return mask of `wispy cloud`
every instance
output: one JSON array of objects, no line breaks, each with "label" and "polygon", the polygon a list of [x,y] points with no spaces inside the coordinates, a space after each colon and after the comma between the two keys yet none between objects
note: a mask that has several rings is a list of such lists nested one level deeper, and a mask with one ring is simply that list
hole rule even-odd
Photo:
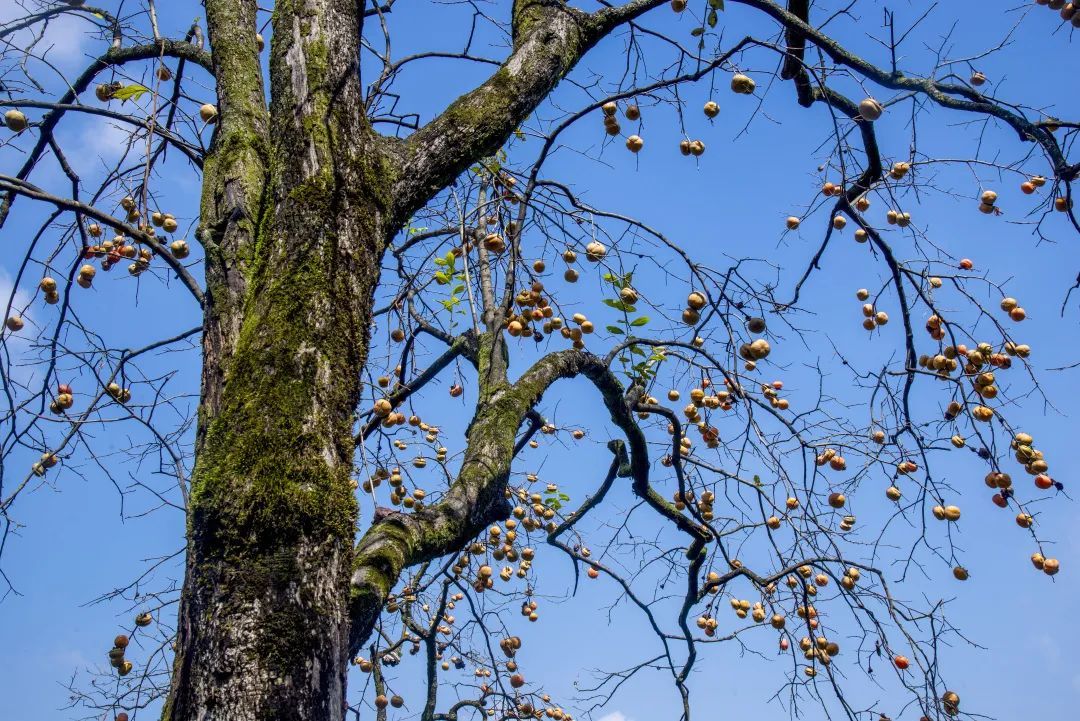
[{"label": "wispy cloud", "polygon": [[1055,662],[1060,661],[1063,656],[1063,650],[1058,640],[1054,637],[1048,634],[1040,634],[1036,639],[1036,643],[1042,653],[1044,659],[1051,662]]},{"label": "wispy cloud", "polygon": [[109,163],[117,160],[127,148],[131,133],[129,128],[124,128],[112,122],[103,123],[99,122],[88,122],[81,132],[81,139],[84,149],[88,150],[96,165],[100,167],[102,163]]},{"label": "wispy cloud", "polygon": [[20,289],[16,289],[12,298],[13,278],[4,268],[0,268],[0,312],[4,313],[0,321],[6,321],[9,314],[20,314],[26,325],[22,331],[14,332],[3,329],[5,346],[13,361],[11,366],[6,369],[12,381],[24,385],[31,382],[35,374],[31,367],[18,362],[29,347],[31,338],[37,335],[39,330],[30,314],[24,311],[30,303],[30,297]]},{"label": "wispy cloud", "polygon": [[21,289],[16,292],[12,298],[13,284],[13,279],[9,273],[4,269],[0,267],[0,301],[7,312],[9,299],[10,301],[10,312],[15,313],[20,313],[24,307],[28,305],[30,299]]},{"label": "wispy cloud", "polygon": [[596,720],[599,721],[633,721],[633,720],[624,715],[621,711],[613,711]]},{"label": "wispy cloud", "polygon": [[[50,62],[61,66],[61,70],[67,70],[66,64],[76,60],[83,61],[91,43],[97,42],[94,32],[94,28],[85,17],[81,17],[73,13],[66,13],[49,21],[42,36],[35,45],[35,54],[40,56],[44,53]],[[25,47],[40,34],[42,25],[38,24],[33,31],[29,29],[23,30],[12,36],[11,41],[16,47]],[[25,16],[25,11],[14,3],[2,3],[0,7],[0,22],[5,22]]]}]

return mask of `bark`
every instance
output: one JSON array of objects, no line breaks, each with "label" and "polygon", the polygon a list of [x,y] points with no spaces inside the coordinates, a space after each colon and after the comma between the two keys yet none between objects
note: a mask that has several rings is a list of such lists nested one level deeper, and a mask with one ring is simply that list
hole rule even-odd
[{"label": "bark", "polygon": [[[269,116],[264,101],[264,91],[256,44],[249,31],[255,25],[255,1],[206,2],[208,34],[213,47],[213,71],[218,83],[219,122],[205,163],[198,236],[206,257],[206,302],[203,342],[204,355],[200,412],[204,420],[216,416],[221,406],[225,377],[239,334],[248,277],[269,173],[268,130]],[[199,428],[200,445],[206,425],[204,421]]]}]

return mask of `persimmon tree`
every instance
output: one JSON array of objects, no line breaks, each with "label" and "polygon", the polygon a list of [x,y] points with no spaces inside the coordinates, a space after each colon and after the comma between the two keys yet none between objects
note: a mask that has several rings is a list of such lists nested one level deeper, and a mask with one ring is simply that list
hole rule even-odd
[{"label": "persimmon tree", "polygon": [[[791,701],[831,698],[850,718],[890,714],[935,719],[964,711],[937,660],[938,641],[954,631],[940,603],[913,603],[897,591],[912,564],[963,581],[968,575],[949,529],[961,521],[961,491],[934,472],[935,457],[961,452],[1008,519],[1032,532],[1023,554],[1050,577],[1060,565],[1043,546],[1031,504],[1063,490],[1050,471],[1053,452],[1023,430],[1024,397],[1039,394],[1023,306],[987,271],[920,227],[918,206],[939,166],[966,166],[975,179],[957,207],[995,217],[1005,196],[1039,237],[1066,237],[1079,230],[1071,196],[1080,165],[1069,153],[1080,125],[1010,101],[976,65],[1007,42],[976,58],[906,68],[902,42],[934,9],[918,2],[887,16],[876,51],[858,54],[848,47],[871,3],[750,0],[633,0],[590,4],[545,0],[462,5],[461,49],[394,53],[392,40],[423,47],[395,18],[406,2],[208,0],[188,3],[194,24],[169,28],[158,2],[21,1],[25,13],[1,26],[4,120],[1,227],[24,212],[38,230],[3,238],[21,261],[5,305],[2,513],[4,554],[18,553],[19,498],[68,474],[109,473],[93,439],[124,425],[134,481],[120,495],[143,494],[184,515],[183,588],[131,586],[109,594],[138,608],[107,656],[116,681],[79,692],[78,703],[120,719],[162,701],[164,719],[340,719],[368,708],[383,720],[404,704],[393,679],[406,672],[426,684],[426,696],[406,703],[422,719],[573,717],[575,699],[554,699],[526,675],[519,649],[540,640],[512,629],[542,616],[543,563],[561,556],[640,612],[653,648],[638,665],[611,671],[584,705],[608,697],[642,669],[666,669],[691,716],[690,675],[699,657],[720,641],[782,651],[777,677]],[[689,165],[723,157],[694,128],[722,120],[728,104],[760,105],[767,88],[795,112],[828,117],[830,128],[812,192],[773,201],[777,234],[818,232],[821,244],[790,283],[744,243],[706,257],[625,209],[586,202],[589,178],[550,175],[551,160],[591,132],[587,155],[682,153]],[[887,281],[852,291],[852,314],[879,352],[838,362],[850,369],[854,396],[792,402],[783,384],[819,320],[801,302],[806,286],[833,272],[821,260],[836,243],[862,243]],[[405,72],[428,63],[485,68],[489,77],[425,120],[397,89]],[[167,288],[173,313],[190,316],[189,330],[133,346],[101,328],[151,289]],[[970,155],[941,159],[920,150],[917,127],[937,116],[1008,129],[1013,143],[986,161],[963,127],[950,130]],[[74,170],[61,132],[71,121],[125,129],[122,157],[89,182]],[[594,440],[610,439],[610,467],[572,493],[539,471],[545,454],[579,453]],[[99,47],[79,74],[67,78],[50,61],[49,26],[77,20]],[[870,656],[884,655],[895,674],[886,707],[853,708],[843,693]],[[580,428],[543,399],[567,382],[610,418],[608,428]],[[1080,23],[1072,3],[1038,1],[1012,31],[1036,24]],[[175,377],[199,357],[198,411],[188,413]],[[624,59],[599,76],[575,68],[601,45]],[[175,177],[198,177],[202,201],[185,213]],[[633,491],[636,510],[623,518],[604,498],[620,485]],[[463,422],[424,410],[446,392],[465,410]],[[368,677],[360,690],[346,690],[350,663]],[[904,114],[908,123],[879,135],[882,120]],[[465,668],[474,682],[439,683]],[[65,187],[36,179],[58,168]],[[764,34],[740,29],[748,17]]]}]

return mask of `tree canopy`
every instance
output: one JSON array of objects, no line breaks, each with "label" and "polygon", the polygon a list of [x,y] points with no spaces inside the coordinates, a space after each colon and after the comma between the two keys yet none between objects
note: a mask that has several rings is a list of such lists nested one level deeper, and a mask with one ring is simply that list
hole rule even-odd
[{"label": "tree canopy", "polygon": [[[0,14],[0,225],[4,237],[0,436],[0,585],[11,608],[35,603],[41,567],[61,549],[75,562],[62,597],[115,620],[53,680],[66,684],[64,717],[199,719],[481,718],[690,717],[770,706],[763,718],[936,719],[996,714],[1003,687],[973,683],[977,659],[1004,668],[1022,652],[967,633],[1025,602],[1039,608],[1027,629],[1055,623],[1068,590],[1072,380],[1076,372],[1078,107],[1070,59],[1080,8],[1052,0],[972,9],[932,2],[693,0],[450,2],[315,0],[169,2],[20,0]],[[49,637],[64,638],[84,610],[50,623]]]}]

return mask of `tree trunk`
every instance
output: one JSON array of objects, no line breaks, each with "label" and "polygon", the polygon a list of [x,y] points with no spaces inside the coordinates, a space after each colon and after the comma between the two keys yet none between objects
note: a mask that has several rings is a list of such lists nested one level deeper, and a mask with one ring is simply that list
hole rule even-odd
[{"label": "tree trunk", "polygon": [[176,669],[178,691],[166,712],[166,719],[276,719],[335,720],[344,718],[345,645],[342,631],[346,624],[341,581],[349,553],[348,545],[330,537],[321,543],[306,537],[274,549],[268,549],[236,563],[220,562],[208,563],[194,553],[189,560],[187,585],[180,628],[182,655]]},{"label": "tree trunk", "polygon": [[[380,210],[374,203],[338,215],[304,200],[291,206],[280,202],[273,225],[260,240],[264,254],[253,274],[239,332],[214,412],[201,416],[200,445],[192,484],[186,581],[182,599],[174,690],[165,719],[276,719],[333,720],[343,718],[348,630],[347,602],[357,511],[351,483],[353,414],[359,395],[359,373],[365,360],[372,302],[383,235]],[[339,193],[330,188],[326,202],[336,204]]]},{"label": "tree trunk", "polygon": [[201,441],[192,484],[186,583],[182,599],[174,690],[165,719],[277,719],[331,720],[343,718],[348,629],[347,601],[357,510],[351,484],[353,416],[368,339],[372,290],[376,282],[382,237],[377,207],[318,216],[283,203],[264,243],[264,258],[254,272],[240,330],[214,414],[201,417]]},{"label": "tree trunk", "polygon": [[271,107],[265,108],[255,36],[255,0],[214,0],[206,3],[222,117],[206,165],[200,235],[207,252],[207,292],[202,399],[188,519],[188,546],[173,683],[163,717],[166,721],[283,720],[335,721],[344,717],[349,625],[348,593],[358,510],[351,483],[354,416],[369,339],[372,307],[382,252],[389,236],[387,190],[393,173],[363,117],[356,58],[360,19],[353,0],[310,0],[303,4],[280,3],[275,13],[271,63]]}]

